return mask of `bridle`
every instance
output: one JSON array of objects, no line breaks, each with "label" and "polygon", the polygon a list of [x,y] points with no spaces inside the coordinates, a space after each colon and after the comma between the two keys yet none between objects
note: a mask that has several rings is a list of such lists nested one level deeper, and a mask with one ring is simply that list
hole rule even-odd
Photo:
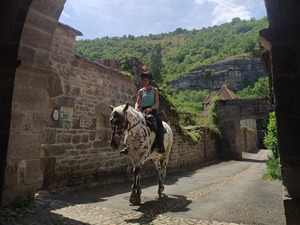
[{"label": "bridle", "polygon": [[110,119],[113,129],[112,136],[113,134],[113,136],[117,134],[120,137],[125,134],[126,134],[132,129],[140,123],[144,118],[146,114],[143,113],[143,117],[137,121],[134,125],[130,126],[130,124],[128,120],[126,115],[128,114],[125,114],[124,119],[123,117],[124,122],[120,124],[124,124],[125,129],[119,130],[121,131],[116,131],[116,129],[120,126],[114,123],[118,122],[117,121],[117,119],[113,119],[113,118]]}]

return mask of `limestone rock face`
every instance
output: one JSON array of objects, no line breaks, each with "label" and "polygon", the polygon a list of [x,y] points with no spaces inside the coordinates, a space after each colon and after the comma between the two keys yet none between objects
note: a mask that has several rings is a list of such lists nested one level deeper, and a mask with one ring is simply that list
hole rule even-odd
[{"label": "limestone rock face", "polygon": [[211,91],[218,91],[222,87],[222,83],[226,82],[228,87],[235,92],[244,88],[249,84],[253,84],[260,78],[268,76],[264,71],[263,65],[259,59],[245,59],[238,57],[229,59],[213,63],[208,66],[199,66],[192,69],[190,73],[171,80],[168,84],[174,88],[180,91],[184,91],[185,89],[194,90],[203,90],[208,89]]}]

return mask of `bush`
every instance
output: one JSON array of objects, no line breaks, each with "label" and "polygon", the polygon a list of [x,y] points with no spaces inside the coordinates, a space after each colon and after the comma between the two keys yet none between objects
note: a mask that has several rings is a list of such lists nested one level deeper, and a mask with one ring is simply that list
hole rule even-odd
[{"label": "bush", "polygon": [[272,151],[272,155],[268,156],[268,159],[266,160],[267,168],[267,173],[264,174],[263,177],[264,180],[281,180],[281,173],[278,155],[277,141],[276,130],[276,125],[275,112],[271,112],[269,118],[268,130],[265,136],[264,143],[266,147]]},{"label": "bush", "polygon": [[279,162],[279,158],[276,158],[272,155],[267,157],[269,158],[266,160],[267,168],[267,173],[264,174],[263,177],[264,180],[281,180],[281,172]]},{"label": "bush", "polygon": [[278,158],[277,140],[276,131],[276,125],[275,112],[271,112],[273,113],[270,113],[269,118],[268,130],[266,133],[264,141],[264,145],[269,149],[271,150],[274,157],[277,158]]}]

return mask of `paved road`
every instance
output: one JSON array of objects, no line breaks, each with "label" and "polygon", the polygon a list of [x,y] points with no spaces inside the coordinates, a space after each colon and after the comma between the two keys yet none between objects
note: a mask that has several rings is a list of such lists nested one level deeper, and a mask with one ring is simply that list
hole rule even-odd
[{"label": "paved road", "polygon": [[167,174],[165,181],[165,194],[162,200],[158,201],[154,198],[157,192],[156,177],[142,179],[142,199],[143,203],[139,206],[131,206],[129,200],[131,183],[112,184],[58,195],[36,197],[36,203],[37,207],[21,213],[26,216],[7,217],[1,220],[3,224],[104,224],[224,224],[241,224],[284,225],[285,221],[283,208],[281,182],[262,181],[261,177],[266,170],[265,160],[269,150],[260,150],[260,151],[243,155],[244,161],[231,161],[223,162],[199,169],[177,173]]}]

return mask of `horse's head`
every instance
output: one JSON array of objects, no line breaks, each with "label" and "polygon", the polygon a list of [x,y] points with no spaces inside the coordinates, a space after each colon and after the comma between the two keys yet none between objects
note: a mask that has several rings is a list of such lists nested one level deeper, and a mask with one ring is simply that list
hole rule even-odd
[{"label": "horse's head", "polygon": [[112,110],[110,121],[112,132],[111,138],[110,145],[113,149],[118,149],[120,145],[120,141],[125,132],[128,127],[128,122],[126,114],[126,112],[129,107],[129,103],[128,103],[124,106],[113,107],[111,104],[110,107]]}]

